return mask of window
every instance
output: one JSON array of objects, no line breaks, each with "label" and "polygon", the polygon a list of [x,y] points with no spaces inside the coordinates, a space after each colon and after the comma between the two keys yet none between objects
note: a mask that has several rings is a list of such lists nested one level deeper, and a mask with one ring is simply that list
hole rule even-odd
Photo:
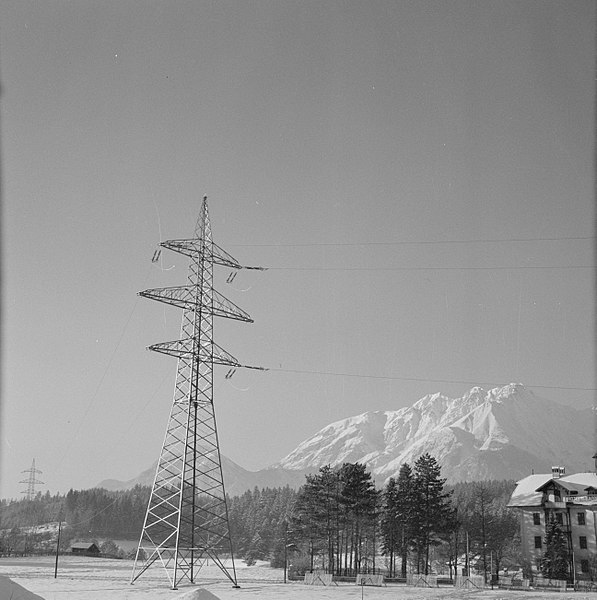
[{"label": "window", "polygon": [[533,524],[535,525],[539,525],[541,524],[540,513],[533,513]]},{"label": "window", "polygon": [[555,519],[556,521],[559,525],[563,525],[563,514],[561,513],[556,513],[555,515]]},{"label": "window", "polygon": [[584,525],[586,524],[585,517],[585,513],[583,512],[578,512],[577,515],[577,519],[578,525]]},{"label": "window", "polygon": [[541,536],[535,536],[534,539],[535,548],[537,549],[541,549],[542,547],[542,540]]},{"label": "window", "polygon": [[581,562],[581,572],[584,573],[588,573],[589,571],[589,563],[588,559],[582,559]]},{"label": "window", "polygon": [[587,549],[587,537],[585,536],[579,536],[579,547],[582,549]]}]

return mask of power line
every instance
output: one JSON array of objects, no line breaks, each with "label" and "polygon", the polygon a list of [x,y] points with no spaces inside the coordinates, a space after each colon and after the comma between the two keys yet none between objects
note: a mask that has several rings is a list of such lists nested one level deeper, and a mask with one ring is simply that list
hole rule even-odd
[{"label": "power line", "polygon": [[537,266],[524,265],[520,266],[506,266],[484,267],[465,266],[461,267],[274,267],[267,267],[268,270],[303,271],[454,271],[461,270],[483,271],[506,270],[542,270],[555,269],[559,270],[586,269],[595,269],[596,265],[567,265],[563,266],[553,265],[543,265]]},{"label": "power line", "polygon": [[[407,377],[391,375],[375,375],[352,373],[347,373],[328,371],[302,370],[296,369],[270,368],[267,370],[287,373],[319,375],[323,375],[369,379],[411,381],[429,383],[439,383],[477,385],[481,383],[499,386],[508,385],[503,382],[489,381],[454,380],[442,379]],[[539,385],[529,384],[525,384],[525,387],[532,388],[582,391],[597,391],[597,388],[590,388],[570,386]]]},{"label": "power line", "polygon": [[[75,527],[81,525],[90,521],[110,508],[120,500],[120,496],[117,495],[114,500],[94,514],[88,518],[83,520],[76,523],[67,523],[71,527]],[[66,499],[66,494],[65,497]]]},{"label": "power line", "polygon": [[[136,309],[140,298],[136,296],[135,301],[122,328],[118,339],[109,359],[97,384],[93,393],[87,402],[84,412],[74,433],[67,442],[64,452],[58,462],[57,468],[61,467],[72,446],[77,439],[81,431],[87,417],[95,403],[105,380],[130,324]],[[152,265],[147,268],[146,279],[148,278]]]},{"label": "power line", "polygon": [[460,244],[514,243],[535,242],[570,241],[584,241],[597,239],[597,236],[563,236],[559,237],[516,238],[500,239],[482,239],[460,240],[420,240],[408,241],[404,240],[384,242],[348,242],[344,243],[324,242],[300,243],[271,243],[249,244],[233,244],[233,246],[242,247],[350,247],[373,246],[423,245]]},{"label": "power line", "polygon": [[86,419],[99,394],[101,388],[123,339],[137,306],[139,298],[137,297],[134,304],[122,329],[119,338],[105,367],[93,394],[89,398],[83,414],[79,421],[79,425],[69,440],[63,454],[58,463],[59,468],[80,434],[80,432]]}]

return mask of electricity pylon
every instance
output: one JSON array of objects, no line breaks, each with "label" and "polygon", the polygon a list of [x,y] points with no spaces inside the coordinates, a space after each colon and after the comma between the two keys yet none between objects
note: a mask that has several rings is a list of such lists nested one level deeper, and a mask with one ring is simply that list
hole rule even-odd
[{"label": "electricity pylon", "polygon": [[[162,566],[173,590],[185,577],[193,584],[195,576],[209,557],[234,585],[238,587],[229,527],[228,514],[213,400],[213,364],[229,366],[228,378],[239,367],[262,369],[243,365],[213,341],[213,316],[253,322],[249,315],[219,293],[213,287],[213,265],[219,265],[235,269],[262,269],[258,267],[245,267],[213,242],[206,198],[204,196],[193,239],[163,241],[160,246],[188,256],[190,260],[187,285],[144,290],[139,295],[183,309],[181,339],[152,345],[149,350],[177,357],[178,363],[173,402],[131,577],[131,584],[156,562]],[[230,555],[229,567],[224,565],[222,554]]]},{"label": "electricity pylon", "polygon": [[22,473],[29,473],[29,477],[25,480],[20,481],[19,483],[27,483],[27,489],[22,491],[21,493],[25,494],[27,500],[33,500],[35,497],[35,485],[44,484],[44,482],[36,479],[36,474],[41,474],[43,471],[36,469],[35,464],[35,459],[33,459],[31,468],[27,470],[22,471]]}]

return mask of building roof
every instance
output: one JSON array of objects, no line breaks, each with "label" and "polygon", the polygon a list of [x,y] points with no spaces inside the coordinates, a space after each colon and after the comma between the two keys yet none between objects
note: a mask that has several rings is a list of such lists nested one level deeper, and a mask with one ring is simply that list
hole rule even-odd
[{"label": "building roof", "polygon": [[593,472],[586,472],[582,473],[578,473],[570,475],[560,478],[568,483],[578,484],[585,487],[585,489],[591,487],[597,489],[597,473]]},{"label": "building roof", "polygon": [[581,484],[568,482],[563,480],[563,478],[552,478],[536,490],[538,492],[543,492],[550,487],[552,484],[559,487],[563,489],[565,493],[565,495],[569,495],[582,493],[586,493],[585,486]]},{"label": "building roof", "polygon": [[553,478],[551,474],[549,474],[534,474],[526,477],[518,482],[507,506],[511,507],[540,506],[542,498],[542,493],[535,491]]},{"label": "building roof", "polygon": [[539,474],[531,475],[519,481],[513,493],[507,506],[512,507],[526,507],[541,506],[542,498],[542,491],[548,483],[555,482],[565,489],[576,492],[580,495],[589,493],[589,490],[597,489],[597,474],[592,472],[586,473],[577,473],[557,478],[553,478],[552,474]]},{"label": "building roof", "polygon": [[88,550],[92,548],[95,548],[99,550],[98,546],[93,542],[78,542],[71,544],[71,549],[75,549],[73,548],[79,549]]}]

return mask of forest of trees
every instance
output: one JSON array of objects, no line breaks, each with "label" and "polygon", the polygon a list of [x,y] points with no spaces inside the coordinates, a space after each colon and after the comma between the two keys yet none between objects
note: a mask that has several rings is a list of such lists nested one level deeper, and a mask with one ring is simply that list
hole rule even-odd
[{"label": "forest of trees", "polygon": [[405,577],[408,570],[419,573],[446,572],[453,577],[456,567],[469,570],[469,556],[476,569],[484,573],[496,572],[508,562],[512,564],[518,562],[518,519],[506,506],[515,485],[513,481],[466,483],[447,488],[436,459],[425,453],[413,465],[403,464],[396,478],[391,478],[383,490],[377,490],[364,465],[348,463],[337,469],[323,467],[318,474],[309,476],[299,492],[289,526],[292,532],[291,540],[309,560],[308,569],[319,568],[338,575],[352,575],[359,572],[385,571],[389,577]]},{"label": "forest of trees", "polygon": [[[55,534],[37,531],[37,527],[50,523],[63,522],[60,541],[61,551],[67,551],[74,540],[86,540],[134,539],[139,537],[149,498],[150,488],[137,486],[131,490],[112,492],[98,488],[80,491],[71,490],[65,495],[58,494],[54,495],[38,493],[34,499],[14,501],[0,500],[0,553],[30,553],[36,550],[49,550],[49,542],[52,538],[55,552]],[[106,544],[102,550],[107,554],[119,555],[118,548],[111,544]]]},{"label": "forest of trees", "polygon": [[[278,568],[287,564],[297,573],[320,568],[336,575],[383,571],[388,577],[405,577],[408,570],[420,573],[440,572],[454,574],[456,569],[474,567],[487,575],[518,561],[518,520],[505,506],[515,486],[513,481],[488,481],[447,486],[435,458],[425,453],[413,465],[403,464],[398,474],[381,489],[376,488],[372,475],[362,463],[346,463],[338,467],[323,466],[318,473],[307,476],[304,484],[298,491],[290,488],[256,489],[228,499],[228,510],[235,556],[250,564],[265,559]],[[0,501],[0,552],[12,553],[17,547],[26,552],[49,547],[49,534],[36,534],[34,527],[62,520],[61,548],[67,551],[72,540],[103,541],[105,553],[117,554],[118,550],[109,540],[138,539],[151,489],[138,486],[130,490],[118,492],[96,489],[69,492],[65,495],[38,494],[34,500]]]}]

